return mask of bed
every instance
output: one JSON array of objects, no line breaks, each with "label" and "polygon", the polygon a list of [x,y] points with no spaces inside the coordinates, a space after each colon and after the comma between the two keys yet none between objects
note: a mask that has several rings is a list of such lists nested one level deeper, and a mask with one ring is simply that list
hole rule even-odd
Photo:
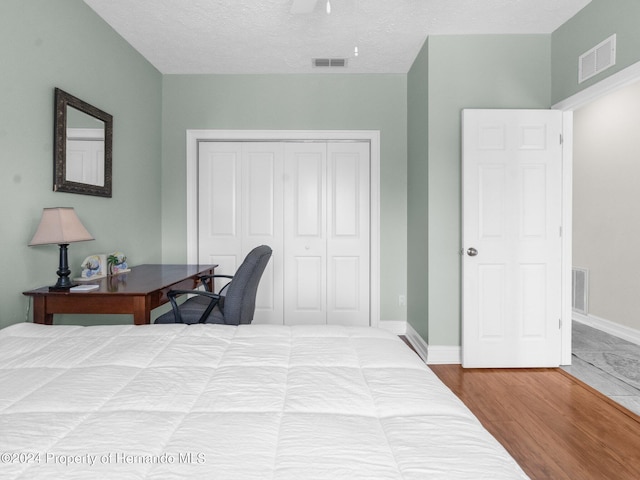
[{"label": "bed", "polygon": [[502,446],[481,425],[476,418],[399,337],[379,329],[332,326],[200,325],[90,326],[50,326],[22,323],[0,330],[0,479],[267,479],[274,480],[403,479],[523,479],[527,477]]}]

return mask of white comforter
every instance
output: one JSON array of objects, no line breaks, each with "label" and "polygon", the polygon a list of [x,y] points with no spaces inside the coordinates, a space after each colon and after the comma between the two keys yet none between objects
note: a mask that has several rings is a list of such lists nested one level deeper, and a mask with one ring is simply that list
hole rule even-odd
[{"label": "white comforter", "polygon": [[527,478],[518,465],[467,409],[399,338],[378,329],[314,326],[262,326],[172,325],[79,327],[38,325],[23,323],[0,330],[0,479],[171,479],[175,478],[300,480],[313,479],[500,479]]}]

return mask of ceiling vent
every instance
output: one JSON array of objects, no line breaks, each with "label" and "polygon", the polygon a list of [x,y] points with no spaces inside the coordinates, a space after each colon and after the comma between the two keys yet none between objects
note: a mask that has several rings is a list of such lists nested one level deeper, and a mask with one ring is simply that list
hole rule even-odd
[{"label": "ceiling vent", "polygon": [[579,76],[578,81],[581,83],[586,80],[614,65],[616,60],[616,35],[614,34],[593,48],[583,54],[579,58]]},{"label": "ceiling vent", "polygon": [[347,67],[347,59],[343,58],[316,58],[312,60],[313,67]]}]

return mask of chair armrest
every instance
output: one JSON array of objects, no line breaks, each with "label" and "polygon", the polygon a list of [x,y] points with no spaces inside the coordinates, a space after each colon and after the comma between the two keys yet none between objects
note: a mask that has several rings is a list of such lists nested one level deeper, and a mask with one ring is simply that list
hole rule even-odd
[{"label": "chair armrest", "polygon": [[[233,275],[211,274],[202,274],[204,275],[199,275],[198,277],[202,284],[204,286],[206,291],[211,291],[209,287],[209,283],[207,280],[211,281],[212,279],[217,278],[222,278],[233,279]],[[218,293],[222,292],[222,291],[230,282],[223,287],[222,287]]]},{"label": "chair armrest", "polygon": [[204,275],[200,275],[197,277],[201,279],[216,278],[227,278],[232,279],[233,277],[232,275],[214,274],[202,274]]}]

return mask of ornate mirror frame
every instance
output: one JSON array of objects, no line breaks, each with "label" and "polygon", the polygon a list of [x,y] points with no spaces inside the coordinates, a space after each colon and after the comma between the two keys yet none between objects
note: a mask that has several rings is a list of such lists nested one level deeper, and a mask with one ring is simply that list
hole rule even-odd
[{"label": "ornate mirror frame", "polygon": [[[56,87],[55,91],[54,152],[54,178],[53,191],[108,197],[112,197],[112,145],[113,119],[111,115]],[[102,122],[104,126],[104,177],[101,185],[69,180],[67,173],[68,169],[67,156],[68,111],[69,107],[79,111]]]}]

